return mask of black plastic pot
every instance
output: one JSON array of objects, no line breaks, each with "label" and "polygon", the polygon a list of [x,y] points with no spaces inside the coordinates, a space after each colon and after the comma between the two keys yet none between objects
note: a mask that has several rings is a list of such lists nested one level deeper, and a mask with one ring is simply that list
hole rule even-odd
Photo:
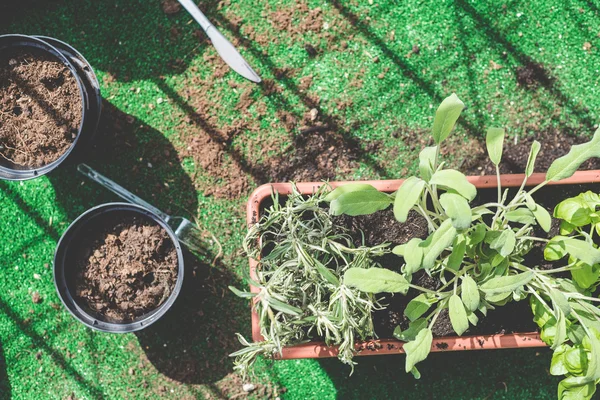
[{"label": "black plastic pot", "polygon": [[71,71],[77,82],[82,100],[82,121],[72,145],[63,155],[53,162],[38,168],[32,168],[14,165],[8,163],[0,164],[0,179],[15,180],[23,180],[35,178],[49,173],[68,159],[76,158],[73,156],[89,147],[95,135],[100,117],[102,105],[98,81],[91,67],[85,58],[70,46],[56,39],[45,37],[38,37],[12,34],[0,36],[0,52],[10,48],[30,48],[49,53],[58,59]]},{"label": "black plastic pot", "polygon": [[[78,217],[67,229],[59,241],[56,250],[54,260],[54,282],[59,297],[66,308],[76,319],[90,328],[104,332],[117,333],[127,333],[141,330],[147,327],[162,317],[174,303],[181,290],[184,276],[184,261],[182,249],[172,229],[157,215],[142,207],[126,203],[108,203],[90,209]],[[78,241],[84,231],[99,220],[112,213],[124,213],[122,212],[135,214],[145,217],[159,225],[167,231],[176,250],[178,259],[177,281],[168,299],[156,309],[130,322],[118,323],[106,321],[101,315],[96,315],[82,307],[73,296],[72,279],[74,275],[74,269],[73,260],[79,250]]]}]

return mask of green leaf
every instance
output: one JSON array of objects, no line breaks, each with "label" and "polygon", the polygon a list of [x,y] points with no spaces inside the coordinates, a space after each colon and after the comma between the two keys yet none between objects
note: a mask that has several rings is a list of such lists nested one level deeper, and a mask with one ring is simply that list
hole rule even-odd
[{"label": "green leaf", "polygon": [[581,197],[577,196],[572,198],[567,199],[559,203],[554,210],[554,216],[563,220],[577,227],[585,226],[591,223],[591,217],[592,211]]},{"label": "green leaf", "polygon": [[513,210],[506,213],[506,217],[508,221],[524,224],[534,224],[536,221],[535,217],[532,211],[527,208],[519,208],[514,210]]},{"label": "green leaf", "polygon": [[582,262],[575,263],[575,268],[571,270],[571,274],[575,282],[582,288],[587,289],[595,285],[598,280],[600,276],[600,269],[596,266],[591,266]]},{"label": "green leaf", "polygon": [[330,203],[330,210],[333,215],[339,215],[344,214],[352,216],[364,215],[368,215],[378,211],[386,209],[392,202],[391,197],[383,192],[367,190],[365,191],[355,191],[342,194]]},{"label": "green leaf", "polygon": [[570,385],[563,382],[573,380],[573,377],[569,377],[560,382],[558,386],[558,399],[563,400],[591,400],[596,390],[596,386],[595,382],[589,382],[579,385]]},{"label": "green leaf", "polygon": [[490,160],[497,166],[500,163],[502,155],[504,138],[505,136],[505,130],[501,128],[488,128],[486,138],[486,145]]},{"label": "green leaf", "polygon": [[511,254],[514,249],[516,242],[516,237],[514,232],[510,229],[506,229],[500,232],[496,231],[491,231],[487,232],[485,241],[489,243],[491,249],[497,250],[504,258]]},{"label": "green leaf", "polygon": [[316,259],[311,260],[315,263],[313,264],[317,270],[325,280],[336,287],[340,285],[340,283],[338,279],[335,274],[333,274],[332,270],[328,268]]},{"label": "green leaf", "polygon": [[410,372],[417,363],[426,359],[431,350],[432,341],[433,337],[431,329],[426,328],[420,330],[415,339],[416,340],[404,344],[403,348],[407,355],[405,368],[406,372]]},{"label": "green leaf", "polygon": [[429,182],[433,174],[436,165],[437,145],[432,147],[426,147],[420,152],[419,157],[419,168],[421,177],[424,181]]},{"label": "green leaf", "polygon": [[576,259],[581,261],[586,264],[591,265],[595,264],[600,263],[600,250],[594,248],[592,244],[586,241],[573,238],[568,238],[562,239],[565,247],[566,252]]},{"label": "green leaf", "polygon": [[422,293],[411,300],[406,307],[404,313],[410,321],[414,321],[421,317],[431,306],[436,300],[429,295]]},{"label": "green leaf", "polygon": [[477,191],[475,186],[468,181],[465,175],[458,171],[451,169],[443,169],[445,170],[440,170],[434,173],[429,183],[432,185],[436,185],[443,188],[453,190],[471,202],[476,197]]},{"label": "green leaf", "polygon": [[399,245],[395,246],[392,250],[392,253],[399,256],[404,257],[405,252],[406,254],[406,249],[407,243]]},{"label": "green leaf", "polygon": [[583,347],[578,346],[567,349],[564,354],[564,364],[566,371],[574,375],[583,375],[588,367],[588,362],[587,355]]},{"label": "green leaf", "polygon": [[600,127],[595,132],[592,140],[586,143],[572,146],[568,154],[555,160],[548,169],[546,176],[546,181],[559,181],[572,176],[582,163],[593,157],[600,157]]},{"label": "green leaf", "polygon": [[379,191],[371,185],[362,183],[349,183],[336,188],[332,191],[325,197],[325,201],[331,202],[339,197],[343,194],[358,191]]},{"label": "green leaf", "polygon": [[276,299],[272,297],[266,299],[267,303],[274,309],[281,312],[292,315],[297,316],[301,315],[304,312],[299,308],[295,307]]},{"label": "green leaf", "polygon": [[397,220],[402,223],[406,222],[410,210],[418,202],[426,182],[416,177],[408,177],[397,191],[394,203],[394,215]]},{"label": "green leaf", "polygon": [[405,269],[406,273],[412,274],[418,271],[421,267],[424,253],[424,248],[420,246],[423,241],[419,238],[412,238],[406,245],[404,260],[406,264]]},{"label": "green leaf", "polygon": [[398,325],[393,332],[394,337],[399,340],[407,342],[410,341],[414,341],[421,330],[427,327],[429,321],[425,318],[421,318],[409,323],[408,329],[402,331]]},{"label": "green leaf", "polygon": [[550,214],[547,210],[540,205],[537,205],[532,211],[536,220],[538,224],[545,232],[549,232],[551,227],[552,221]]},{"label": "green leaf", "polygon": [[459,235],[456,239],[457,239],[454,244],[452,248],[452,252],[448,260],[447,267],[455,271],[459,270],[462,263],[465,255],[467,242],[463,235]]},{"label": "green leaf", "polygon": [[557,312],[558,316],[556,326],[556,330],[554,336],[553,343],[550,349],[556,349],[559,345],[564,343],[567,339],[567,330],[566,319],[563,313],[559,311]]},{"label": "green leaf", "polygon": [[463,102],[457,97],[455,93],[452,93],[452,95],[444,99],[436,111],[433,127],[433,137],[436,144],[440,144],[451,132],[456,122],[465,106]]},{"label": "green leaf", "polygon": [[530,282],[534,275],[534,271],[528,271],[523,273],[500,277],[493,278],[481,285],[480,288],[487,295],[491,295],[511,292],[521,287]]},{"label": "green leaf", "polygon": [[476,311],[478,309],[480,302],[480,295],[479,290],[477,284],[470,276],[467,275],[462,278],[461,293],[461,297],[462,301],[467,309],[472,312]]},{"label": "green leaf", "polygon": [[424,249],[423,268],[427,270],[433,267],[435,261],[444,250],[451,245],[457,235],[457,231],[453,226],[451,220],[445,220],[436,231],[432,233],[426,242],[429,242],[428,246]]},{"label": "green leaf", "polygon": [[474,326],[478,325],[479,319],[475,313],[473,312],[469,312],[467,315],[468,321]]},{"label": "green leaf", "polygon": [[454,293],[450,298],[448,303],[450,320],[453,328],[456,333],[460,336],[468,329],[469,323],[466,310],[459,296]]},{"label": "green leaf", "polygon": [[459,231],[468,229],[471,223],[471,209],[466,199],[458,194],[450,193],[443,193],[440,197],[439,201],[447,215],[451,218],[453,226]]},{"label": "green leaf", "polygon": [[554,351],[551,362],[550,371],[551,375],[558,376],[565,375],[568,371],[565,365],[564,360],[564,356],[566,351],[571,347],[565,344],[561,344],[561,345],[557,347]]},{"label": "green leaf", "polygon": [[367,269],[361,268],[349,268],[344,275],[344,284],[355,288],[363,292],[370,293],[379,293],[386,292],[406,294],[409,288],[409,282],[401,275],[388,269],[380,268],[371,268]]},{"label": "green leaf", "polygon": [[563,240],[567,238],[563,236],[555,236],[547,243],[544,249],[544,256],[545,260],[550,261],[554,261],[558,260],[562,258],[567,254],[566,250],[566,246]]},{"label": "green leaf", "polygon": [[474,246],[478,244],[482,241],[483,241],[486,235],[487,229],[486,225],[482,223],[476,225],[474,229],[469,233],[469,244],[470,246]]},{"label": "green leaf", "polygon": [[229,289],[237,296],[243,298],[254,298],[256,295],[256,293],[241,291],[238,289],[232,286],[228,286]]},{"label": "green leaf", "polygon": [[536,159],[541,147],[540,142],[534,140],[531,147],[525,171],[526,177],[530,177],[534,171],[534,167]]},{"label": "green leaf", "polygon": [[554,288],[550,287],[548,289],[548,294],[556,308],[559,308],[566,316],[570,315],[571,311],[571,307],[569,305],[568,300],[564,294],[560,291]]}]

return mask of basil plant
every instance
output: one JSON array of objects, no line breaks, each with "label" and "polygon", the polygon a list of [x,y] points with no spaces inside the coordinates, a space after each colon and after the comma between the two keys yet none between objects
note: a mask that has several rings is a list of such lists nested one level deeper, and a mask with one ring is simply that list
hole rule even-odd
[{"label": "basil plant", "polygon": [[[367,293],[407,293],[410,287],[421,292],[407,304],[405,315],[411,321],[407,330],[397,328],[394,335],[405,342],[406,361],[405,370],[419,377],[416,364],[428,357],[432,344],[432,327],[442,312],[447,308],[452,326],[457,335],[462,335],[490,310],[512,301],[530,299],[535,321],[542,328],[542,337],[554,350],[551,373],[567,376],[559,385],[559,399],[583,399],[591,397],[600,378],[600,311],[595,305],[599,300],[591,295],[591,288],[597,284],[600,262],[600,252],[593,243],[590,232],[581,228],[588,223],[595,230],[600,218],[595,212],[598,196],[585,194],[577,201],[589,204],[586,212],[561,202],[554,215],[563,219],[561,235],[550,240],[535,236],[534,226],[549,232],[552,220],[550,213],[535,201],[535,193],[546,185],[572,176],[582,163],[592,157],[600,156],[600,129],[588,143],[573,146],[568,154],[555,160],[547,171],[543,182],[533,187],[527,187],[541,144],[535,140],[531,147],[522,184],[517,190],[502,189],[499,170],[505,134],[502,128],[488,128],[486,138],[486,146],[490,160],[496,166],[497,192],[495,201],[472,205],[478,191],[461,172],[448,168],[439,160],[440,146],[452,131],[464,107],[463,103],[454,93],[442,102],[435,114],[432,132],[435,146],[423,148],[419,156],[419,174],[406,179],[395,193],[388,194],[362,183],[347,184],[332,191],[326,197],[333,215],[366,215],[392,207],[396,219],[401,223],[406,222],[410,212],[417,212],[427,223],[429,234],[425,239],[414,238],[392,249],[403,261],[400,273],[381,268],[350,268],[344,272],[344,284]],[[569,254],[569,265],[544,270],[535,265],[526,265],[525,257],[536,241],[547,242],[546,259],[556,260]],[[411,283],[413,275],[421,270],[443,282],[438,290],[433,291]],[[572,271],[574,280],[556,277],[566,271]]]}]

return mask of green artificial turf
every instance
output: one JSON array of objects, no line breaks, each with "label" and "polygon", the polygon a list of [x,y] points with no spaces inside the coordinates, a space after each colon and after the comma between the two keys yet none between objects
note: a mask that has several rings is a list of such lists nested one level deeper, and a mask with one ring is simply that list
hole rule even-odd
[{"label": "green artificial turf", "polygon": [[[61,306],[53,285],[52,260],[57,241],[70,222],[89,207],[117,199],[76,174],[75,166],[64,166],[50,175],[26,182],[0,182],[0,397],[22,399],[106,398],[224,398],[244,396],[227,354],[239,348],[234,332],[250,336],[248,304],[227,292],[227,285],[243,286],[247,262],[239,249],[245,226],[244,203],[249,192],[263,181],[270,157],[291,158],[303,117],[313,110],[349,143],[358,143],[357,166],[350,171],[337,171],[337,178],[393,178],[415,171],[415,157],[426,138],[436,105],[454,91],[468,104],[447,157],[459,164],[489,125],[504,125],[511,140],[555,128],[566,134],[590,135],[600,119],[600,31],[597,24],[600,2],[594,0],[476,1],[310,0],[229,0],[199,3],[218,27],[238,44],[247,60],[271,86],[250,84],[232,72],[218,73],[223,64],[184,11],[166,16],[158,0],[93,0],[27,1],[8,12],[0,7],[0,33],[44,34],[71,43],[90,61],[100,80],[107,109],[129,119],[125,124],[126,137],[110,152],[89,154],[88,163],[162,209],[197,219],[223,244],[223,256],[213,270],[208,259],[198,263],[198,277],[185,277],[196,285],[182,306],[143,333],[122,335],[99,334],[80,325]],[[551,353],[545,348],[431,355],[421,366],[422,379],[418,381],[404,373],[403,356],[361,357],[353,374],[334,360],[258,361],[252,380],[260,389],[250,397],[280,397],[284,399],[554,399],[558,379],[547,374]],[[206,169],[188,150],[189,140],[201,132],[217,132],[241,122],[241,129],[222,142],[222,173]],[[231,165],[240,167],[249,184],[231,199],[206,192],[213,185],[227,188]],[[517,84],[517,68],[540,62],[547,76],[530,86]],[[290,12],[291,24],[283,30],[274,21],[276,12]],[[245,94],[255,102],[245,110],[237,108]],[[318,27],[301,28],[309,20],[318,20]],[[42,303],[32,303],[32,292],[41,294]],[[312,75],[312,84],[303,87],[301,79]],[[295,118],[293,124],[285,124],[285,112]]]}]

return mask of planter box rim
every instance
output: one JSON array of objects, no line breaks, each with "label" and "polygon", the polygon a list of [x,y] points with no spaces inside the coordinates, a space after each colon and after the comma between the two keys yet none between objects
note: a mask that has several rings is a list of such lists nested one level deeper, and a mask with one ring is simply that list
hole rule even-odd
[{"label": "planter box rim", "polygon": [[[540,338],[538,332],[527,332],[508,334],[434,337],[431,349],[432,352],[448,351],[535,347],[548,347]],[[249,227],[260,219],[260,204],[275,191],[282,195],[288,195],[292,193],[292,185],[296,186],[299,192],[303,194],[312,194],[323,185],[328,184],[333,188],[349,183],[367,183],[384,192],[394,192],[404,182],[404,178],[394,180],[337,181],[325,182],[270,183],[259,186],[250,196],[247,205],[247,223]],[[303,344],[284,348],[279,358],[284,359],[336,357],[338,351],[336,346],[328,346],[321,342],[310,342]],[[358,355],[379,355],[403,353],[403,342],[393,339],[380,339],[356,344]],[[577,171],[572,177],[556,182],[549,182],[549,185],[562,185],[587,184],[600,182],[600,170],[591,170],[587,171]],[[497,187],[497,175],[483,175],[481,176],[467,176],[468,180],[480,189]],[[503,174],[500,179],[502,187],[519,187],[526,175],[522,174]],[[260,330],[258,315],[252,307],[252,339],[256,342],[263,340]],[[534,173],[527,179],[527,186],[537,185],[545,180],[545,173]],[[256,279],[257,260],[250,258],[250,278]],[[250,285],[251,292],[257,293],[258,289]]]}]

